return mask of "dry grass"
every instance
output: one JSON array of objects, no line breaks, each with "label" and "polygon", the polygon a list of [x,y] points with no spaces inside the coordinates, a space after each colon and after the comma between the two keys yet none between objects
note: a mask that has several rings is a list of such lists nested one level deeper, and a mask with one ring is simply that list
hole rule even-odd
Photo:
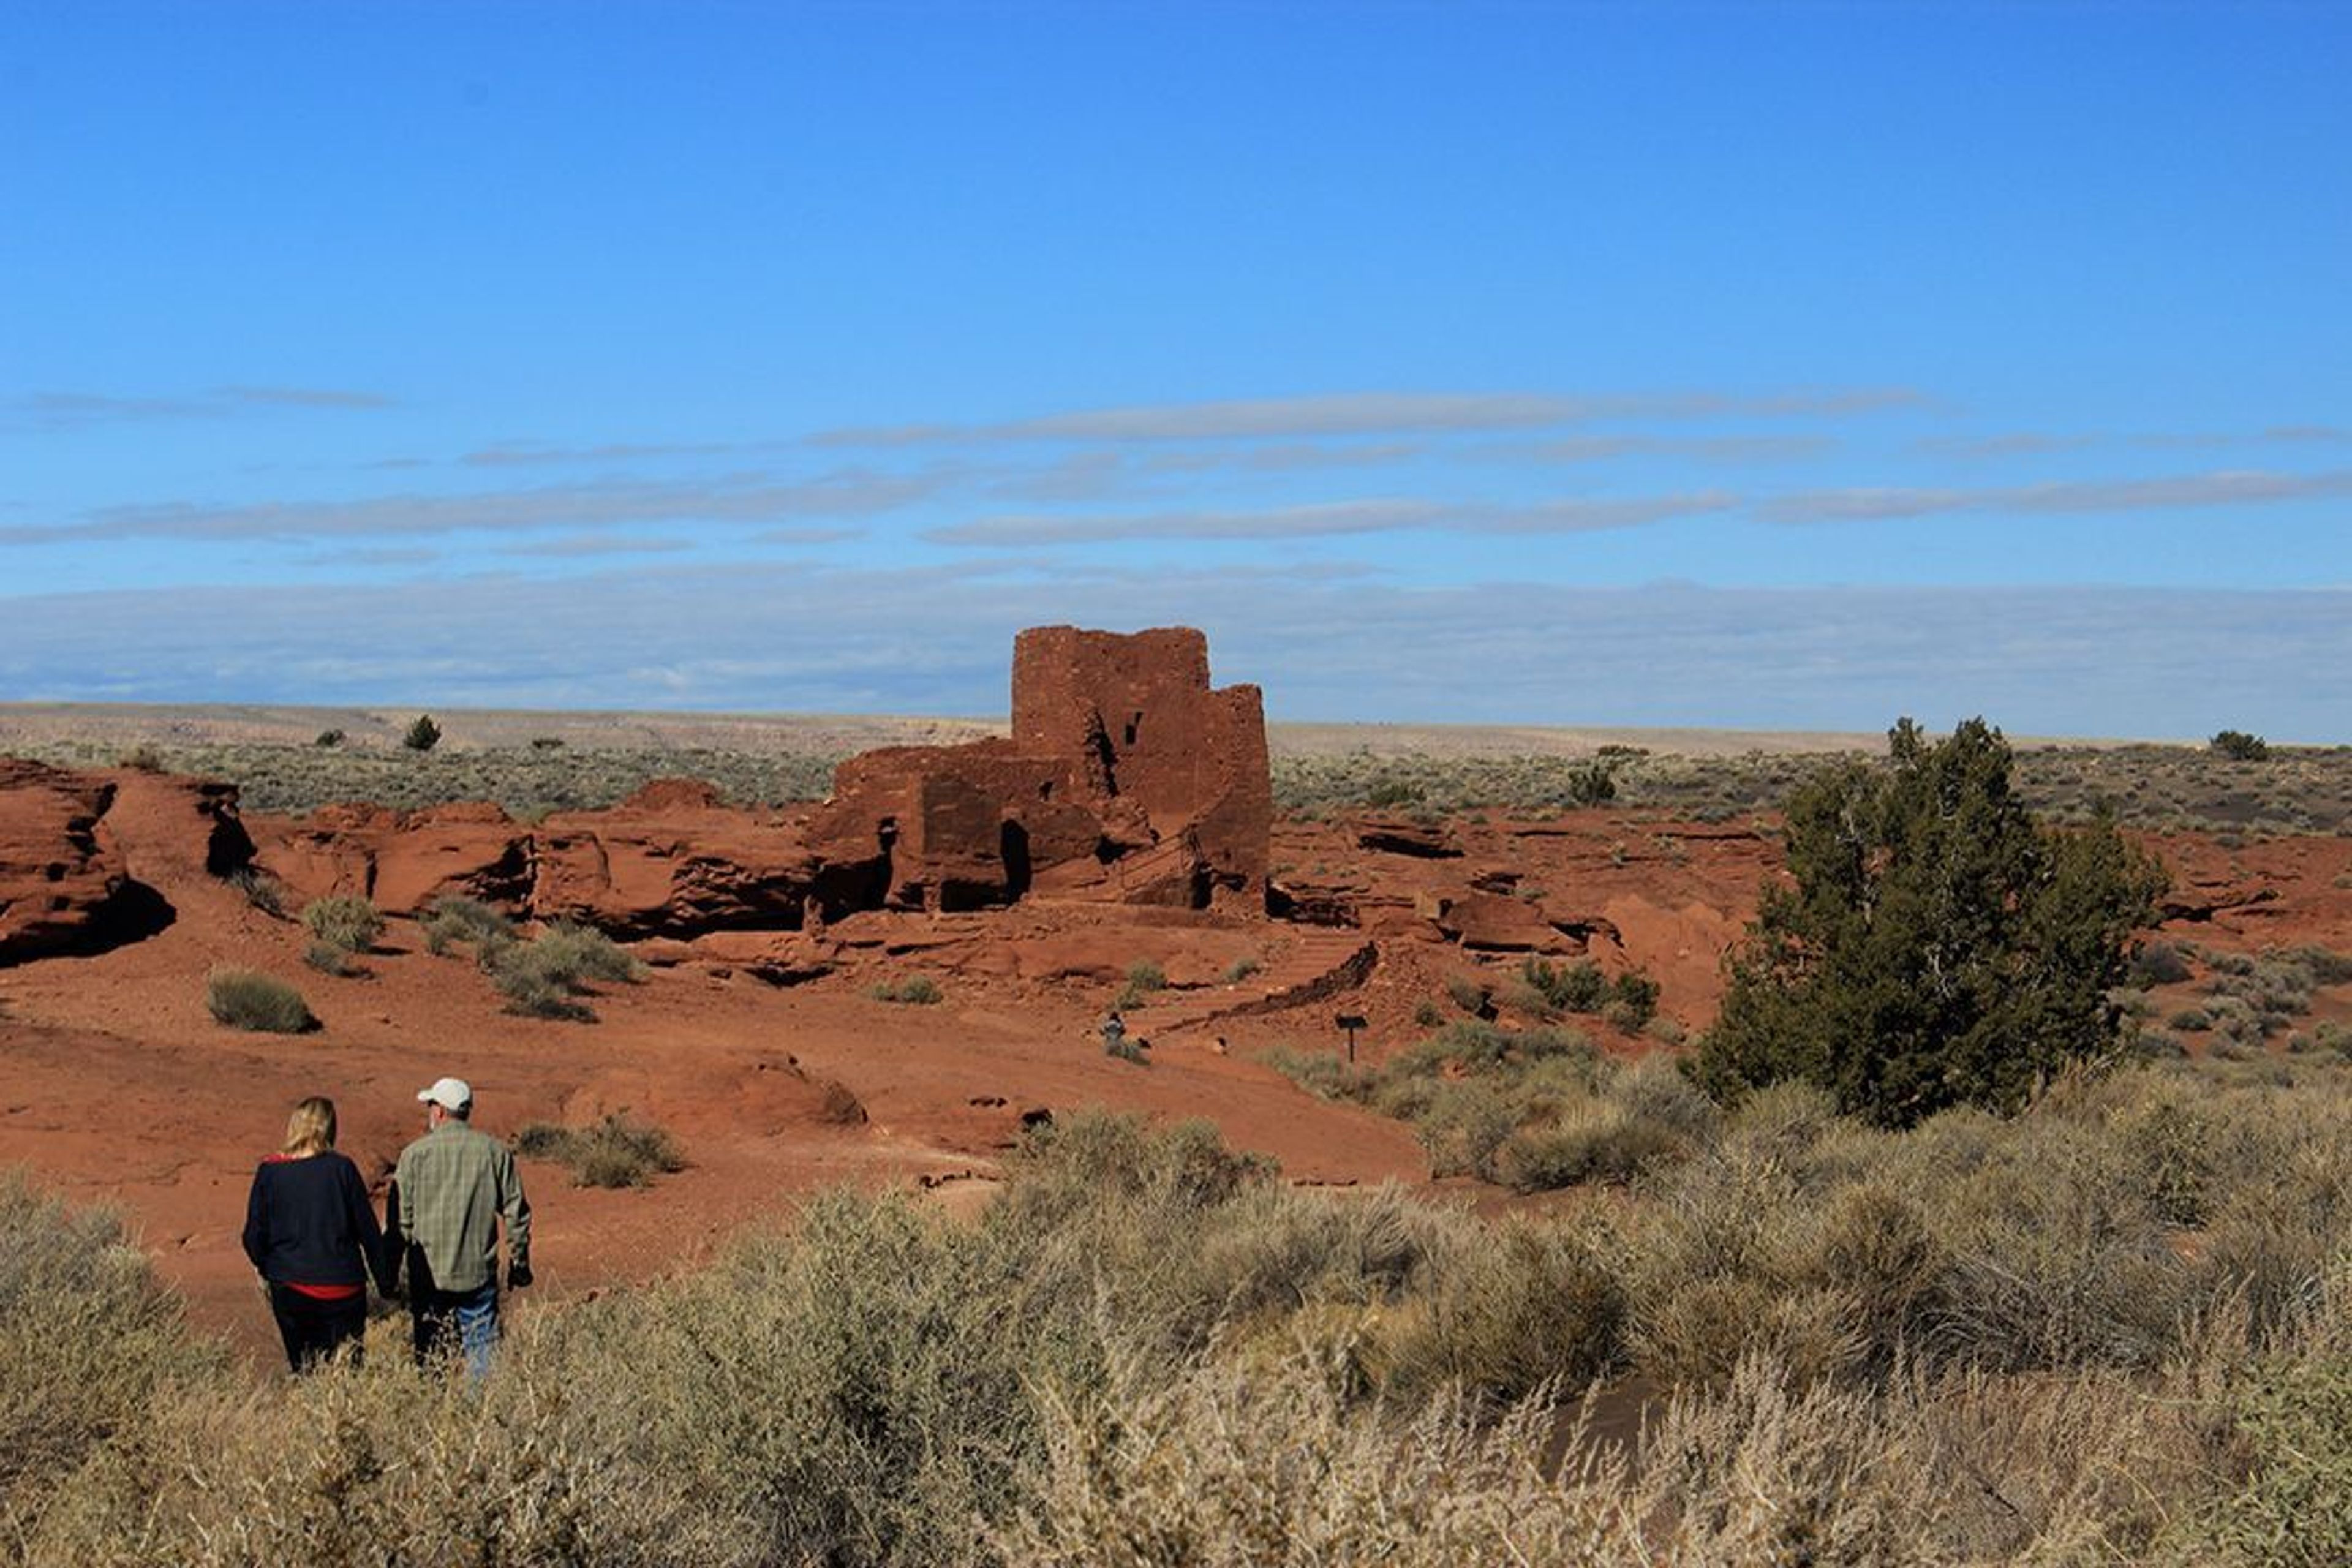
[{"label": "dry grass", "polygon": [[[2340,1563],[2352,1489],[2343,1436],[2352,1389],[2352,1068],[2328,1062],[2152,1067],[2069,1087],[2015,1121],[1958,1111],[1899,1134],[1840,1121],[1809,1090],[1767,1089],[1725,1119],[1648,1068],[1602,1096],[1684,1139],[1685,1152],[1622,1187],[1499,1226],[1391,1191],[1338,1196],[1290,1189],[1202,1127],[1079,1115],[1048,1129],[1012,1161],[1002,1198],[972,1221],[950,1221],[904,1194],[834,1191],[696,1275],[552,1310],[527,1303],[482,1390],[391,1354],[257,1388],[197,1347],[112,1226],[0,1182],[0,1560],[45,1564],[382,1561],[390,1563],[1259,1564],[1359,1563]],[[1633,1376],[1651,1399],[1638,1434],[1578,1421],[1579,1397]]]}]

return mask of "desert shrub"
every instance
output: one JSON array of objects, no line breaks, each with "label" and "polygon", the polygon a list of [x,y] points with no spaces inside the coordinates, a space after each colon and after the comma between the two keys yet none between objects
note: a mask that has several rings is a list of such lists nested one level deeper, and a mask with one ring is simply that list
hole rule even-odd
[{"label": "desert shrub", "polygon": [[2258,735],[2233,730],[2223,730],[2214,734],[2210,743],[2213,752],[2232,761],[2255,762],[2267,760],[2271,754],[2267,742]]},{"label": "desert shrub", "polygon": [[2183,1510],[2164,1561],[2233,1567],[2318,1568],[2352,1560],[2352,1444],[2345,1440],[2352,1422],[2352,1320],[2340,1300],[2319,1308],[2305,1347],[2274,1351],[2254,1361],[2219,1402],[2235,1479],[2204,1510]]},{"label": "desert shrub", "polygon": [[2149,942],[2140,944],[2133,952],[2126,970],[2128,984],[2143,989],[2159,985],[2179,984],[2190,979],[2191,970],[2179,949],[2168,942]]},{"label": "desert shrub", "polygon": [[1472,1175],[1486,1180],[1495,1177],[1494,1155],[1516,1129],[1510,1101],[1499,1089],[1481,1080],[1439,1082],[1427,1088],[1412,1117],[1415,1134],[1428,1155],[1433,1176]]},{"label": "desert shrub", "polygon": [[36,1188],[21,1169],[0,1170],[0,1556],[36,1489],[53,1483],[106,1439],[133,1431],[148,1418],[152,1402],[164,1389],[209,1372],[218,1356],[184,1331],[179,1300],[156,1281],[143,1251],[115,1212],[105,1207],[70,1207]]},{"label": "desert shrub", "polygon": [[1598,965],[1588,960],[1559,965],[1531,955],[1521,963],[1520,978],[1552,1007],[1572,1013],[1596,1013],[1609,995],[1609,982]]},{"label": "desert shrub", "polygon": [[354,963],[349,950],[328,942],[315,941],[306,945],[302,960],[308,966],[331,976],[342,978],[363,974],[365,971]]},{"label": "desert shrub", "polygon": [[1790,801],[1787,886],[1769,886],[1731,971],[1718,1022],[1701,1041],[1696,1068],[1711,1090],[1727,1096],[1788,1077],[1829,1088],[1843,1108],[1889,1125],[1907,1125],[1955,1103],[2016,1110],[2067,1062],[2099,1058],[2121,1047],[2119,1016],[2107,994],[2124,977],[2126,941],[2152,917],[2161,872],[2105,822],[2065,831],[2042,826],[2011,791],[2011,751],[1998,731],[1976,719],[1935,742],[1906,719],[1891,731],[1889,767],[1849,763],[1822,773]]},{"label": "desert shrub", "polygon": [[1221,973],[1222,984],[1235,984],[1261,972],[1262,964],[1255,957],[1245,956],[1236,959]]},{"label": "desert shrub", "polygon": [[1125,1010],[1140,1006],[1152,995],[1165,988],[1167,984],[1165,973],[1160,965],[1149,960],[1138,960],[1128,967],[1122,989],[1116,995],[1111,1005],[1115,1010]]},{"label": "desert shrub", "polygon": [[557,1162],[571,1167],[577,1185],[604,1188],[634,1187],[648,1184],[655,1174],[681,1171],[687,1163],[674,1139],[665,1130],[616,1112],[583,1130],[542,1122],[525,1125],[516,1135],[516,1153]]},{"label": "desert shrub", "polygon": [[312,742],[315,747],[330,749],[341,746],[347,738],[345,731],[339,728],[329,728],[319,732]]},{"label": "desert shrub", "polygon": [[478,942],[478,954],[497,987],[508,999],[508,1011],[518,1015],[581,1022],[593,1021],[593,1009],[581,1000],[592,981],[634,983],[642,977],[642,966],[608,937],[592,929],[560,920],[528,943],[488,938]]},{"label": "desert shrub", "polygon": [[208,1010],[218,1023],[247,1031],[288,1034],[309,1032],[320,1026],[298,990],[284,982],[254,971],[221,967],[207,976],[205,998]]},{"label": "desert shrub", "polygon": [[2307,945],[2289,950],[2279,956],[2303,969],[2313,986],[2334,986],[2352,984],[2352,955],[2313,945]]},{"label": "desert shrub", "polygon": [[1613,1100],[1593,1099],[1571,1102],[1547,1121],[1518,1126],[1492,1153],[1492,1177],[1523,1193],[1548,1191],[1591,1181],[1626,1182],[1652,1163],[1679,1152],[1682,1142],[1669,1127],[1636,1115]]},{"label": "desert shrub", "polygon": [[867,988],[866,994],[876,1000],[893,1004],[924,1005],[936,1005],[943,999],[943,992],[936,981],[926,975],[918,974],[877,982]]},{"label": "desert shrub", "polygon": [[2113,1126],[2136,1181],[2160,1219],[2172,1226],[2197,1226],[2206,1218],[2214,1175],[2213,1129],[2210,1118],[2183,1094],[2153,1095],[2118,1115]]},{"label": "desert shrub", "polygon": [[432,751],[442,740],[442,730],[429,714],[420,714],[403,731],[402,744],[405,749],[421,753]]},{"label": "desert shrub", "polygon": [[1445,990],[1454,1005],[1464,1013],[1475,1016],[1486,1015],[1492,992],[1490,985],[1470,976],[1456,974],[1448,977],[1445,982]]},{"label": "desert shrub", "polygon": [[1655,1015],[1660,996],[1660,987],[1655,980],[1641,971],[1628,971],[1618,975],[1612,984],[1610,998],[1603,1005],[1602,1014],[1607,1022],[1630,1033],[1640,1033]]},{"label": "desert shrub", "polygon": [[614,1396],[635,1374],[614,1314],[512,1315],[505,1324],[496,1375],[481,1384],[419,1372],[388,1342],[362,1367],[338,1363],[257,1393],[226,1377],[161,1405],[135,1441],[110,1444],[70,1479],[24,1545],[30,1564],[109,1563],[156,1568],[240,1568],[243,1564],[376,1563],[746,1564],[740,1521],[722,1512],[730,1498],[688,1493],[693,1479],[662,1462],[629,1399]]},{"label": "desert shrub", "polygon": [[457,895],[442,895],[432,901],[421,924],[427,951],[439,956],[458,943],[470,942],[479,946],[512,943],[515,935],[513,923],[507,917],[482,901]]},{"label": "desert shrub", "polygon": [[1475,1247],[1450,1258],[1423,1291],[1406,1299],[1380,1323],[1365,1353],[1391,1405],[1414,1409],[1450,1387],[1497,1403],[1519,1399],[1545,1387],[1577,1391],[1621,1364],[1627,1305],[1623,1284],[1595,1237],[1570,1225],[1521,1222],[1498,1226]]},{"label": "desert shrub", "polygon": [[160,751],[152,744],[141,743],[123,752],[117,759],[117,765],[127,770],[152,773],[162,773],[165,767],[164,760]]},{"label": "desert shrub", "polygon": [[2167,1018],[2168,1027],[2185,1033],[2200,1033],[2210,1031],[2213,1026],[2213,1020],[2208,1012],[2201,1007],[2190,1006],[2177,1010]]},{"label": "desert shrub", "polygon": [[1330,1051],[1302,1051],[1278,1045],[1265,1051],[1260,1058],[1294,1082],[1323,1100],[1360,1100],[1366,1097],[1376,1076],[1373,1069],[1346,1061],[1343,1057]]},{"label": "desert shrub", "polygon": [[643,965],[604,933],[583,925],[559,919],[528,944],[536,963],[551,974],[568,983],[589,981],[632,984],[643,978]]},{"label": "desert shrub", "polygon": [[287,890],[282,882],[248,864],[231,872],[226,879],[243,895],[248,905],[273,918],[285,919],[288,915],[289,902]]},{"label": "desert shrub", "polygon": [[345,954],[363,953],[371,950],[384,930],[383,918],[369,900],[359,896],[337,895],[311,901],[302,910],[302,922],[319,943]]},{"label": "desert shrub", "polygon": [[1444,1016],[1443,1009],[1433,1001],[1428,998],[1423,998],[1415,1003],[1412,1017],[1416,1026],[1424,1028],[1434,1028],[1443,1023]]},{"label": "desert shrub", "polygon": [[567,743],[562,737],[549,736],[538,736],[531,738],[530,744],[532,750],[540,752],[551,752],[563,749]]}]

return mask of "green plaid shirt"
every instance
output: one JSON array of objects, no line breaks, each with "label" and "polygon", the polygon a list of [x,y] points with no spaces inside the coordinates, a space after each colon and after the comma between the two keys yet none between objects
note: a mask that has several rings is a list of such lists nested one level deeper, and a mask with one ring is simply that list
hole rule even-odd
[{"label": "green plaid shirt", "polygon": [[[528,1266],[530,1210],[510,1151],[501,1142],[453,1117],[405,1147],[396,1167],[397,1206],[394,1217],[399,1237],[421,1251],[434,1287],[444,1291],[470,1291],[497,1279],[497,1245],[502,1219],[511,1264]],[[412,1268],[411,1289],[418,1286]]]}]

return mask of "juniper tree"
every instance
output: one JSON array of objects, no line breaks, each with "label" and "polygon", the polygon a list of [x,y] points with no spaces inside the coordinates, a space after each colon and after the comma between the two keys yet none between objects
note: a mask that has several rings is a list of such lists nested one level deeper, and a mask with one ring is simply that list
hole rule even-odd
[{"label": "juniper tree", "polygon": [[1727,991],[1718,1020],[1701,1043],[1694,1071],[1719,1097],[1790,1078],[1820,1085],[1846,1110],[1884,1125],[1906,1125],[1956,1103],[2016,1110],[2064,1063],[2098,1057],[2119,1043],[2121,1014],[2108,994],[2124,978],[2134,932],[2152,921],[2165,878],[2158,865],[2124,842],[2108,819],[2063,829],[2039,824],[2011,790],[2011,751],[1999,730],[1976,718],[1936,742],[1906,718],[1892,729],[1886,763],[1846,763],[1818,774],[1791,795],[1787,813],[1787,882],[1767,889],[1745,942],[1729,961]]}]

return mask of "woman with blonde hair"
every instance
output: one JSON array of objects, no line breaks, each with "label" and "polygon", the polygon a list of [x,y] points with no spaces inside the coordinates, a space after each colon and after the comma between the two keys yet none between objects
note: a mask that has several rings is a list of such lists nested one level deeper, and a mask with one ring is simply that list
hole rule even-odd
[{"label": "woman with blonde hair", "polygon": [[348,1342],[356,1360],[366,1323],[366,1281],[371,1273],[387,1295],[393,1283],[383,1239],[363,1182],[352,1161],[334,1150],[337,1124],[333,1101],[316,1096],[300,1100],[289,1117],[283,1149],[261,1161],[253,1178],[243,1237],[244,1248],[263,1279],[291,1369],[299,1373]]}]

